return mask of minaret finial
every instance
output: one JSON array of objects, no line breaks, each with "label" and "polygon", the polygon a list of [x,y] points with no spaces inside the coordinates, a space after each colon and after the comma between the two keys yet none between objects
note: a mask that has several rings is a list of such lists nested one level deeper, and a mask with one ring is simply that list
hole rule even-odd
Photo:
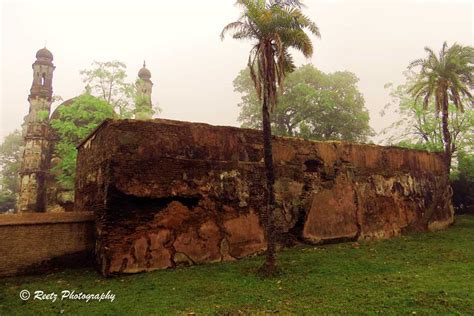
[{"label": "minaret finial", "polygon": [[146,63],[144,59],[143,66],[144,67],[146,67]]}]

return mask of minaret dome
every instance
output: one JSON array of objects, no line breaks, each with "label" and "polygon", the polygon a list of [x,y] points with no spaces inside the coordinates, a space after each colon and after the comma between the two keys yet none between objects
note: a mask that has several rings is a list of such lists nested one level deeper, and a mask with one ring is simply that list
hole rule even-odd
[{"label": "minaret dome", "polygon": [[37,51],[36,56],[37,60],[42,60],[50,62],[54,61],[53,60],[53,54],[45,47]]},{"label": "minaret dome", "polygon": [[139,70],[138,75],[138,77],[143,80],[150,80],[151,76],[151,72],[146,68],[146,64],[144,60],[143,67]]}]

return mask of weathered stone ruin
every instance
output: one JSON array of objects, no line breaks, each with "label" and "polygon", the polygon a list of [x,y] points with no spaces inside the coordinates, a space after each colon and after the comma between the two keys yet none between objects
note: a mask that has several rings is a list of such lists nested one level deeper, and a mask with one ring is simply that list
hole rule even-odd
[{"label": "weathered stone ruin", "polygon": [[[105,275],[136,272],[167,268],[182,264],[193,264],[237,259],[263,251],[265,247],[265,238],[260,217],[264,204],[264,183],[263,148],[260,131],[157,119],[145,121],[121,120],[107,120],[79,146],[76,183],[75,204],[76,211],[94,211],[96,215],[96,258],[99,269]],[[315,243],[380,238],[397,236],[406,228],[420,221],[433,200],[433,195],[440,191],[446,177],[441,154],[397,148],[336,142],[317,142],[291,138],[275,137],[273,146],[276,172],[277,217],[279,244],[289,245],[299,242]],[[447,207],[437,207],[429,222],[428,229],[443,229],[453,222],[453,210],[448,200]]]}]

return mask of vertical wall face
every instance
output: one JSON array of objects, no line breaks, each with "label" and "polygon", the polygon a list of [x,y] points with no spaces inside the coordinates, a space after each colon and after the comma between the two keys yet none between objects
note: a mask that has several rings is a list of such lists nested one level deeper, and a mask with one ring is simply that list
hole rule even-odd
[{"label": "vertical wall face", "polygon": [[25,146],[20,171],[20,189],[18,203],[18,212],[41,212],[45,211],[46,199],[46,191],[45,182],[49,171],[50,151],[50,133],[49,122],[50,108],[52,101],[52,82],[54,67],[51,53],[44,48],[37,53],[37,59],[33,65],[33,81],[28,100],[30,104],[29,113],[26,120]]},{"label": "vertical wall face", "polygon": [[0,277],[14,275],[46,272],[55,268],[68,268],[88,265],[92,262],[94,243],[94,217],[92,213],[82,212],[70,212],[61,214],[45,213],[1,214],[0,219],[0,272]]},{"label": "vertical wall face", "polygon": [[[265,184],[261,135],[258,131],[164,120],[142,121],[125,121],[108,121],[79,147],[76,184],[75,205],[77,211],[94,211],[96,215],[96,257],[99,268],[106,275],[118,273],[130,273],[197,263],[233,260],[265,250],[265,239],[260,217],[265,204],[264,193]],[[443,185],[446,176],[441,155],[404,149],[336,142],[317,142],[275,137],[274,144],[277,207],[275,211],[279,232],[279,243],[286,244],[299,242],[317,243],[331,241],[384,238],[398,235],[406,228],[424,221],[436,195],[443,194],[448,188]],[[444,200],[434,207],[426,228],[437,229],[446,227],[454,220],[450,200]]]}]

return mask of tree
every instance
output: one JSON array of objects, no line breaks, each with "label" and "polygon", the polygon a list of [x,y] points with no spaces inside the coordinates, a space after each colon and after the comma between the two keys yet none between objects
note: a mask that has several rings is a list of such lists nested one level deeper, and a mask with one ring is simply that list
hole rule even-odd
[{"label": "tree", "polygon": [[[286,77],[281,95],[275,108],[271,114],[273,132],[278,135],[301,137],[316,140],[341,140],[365,142],[374,134],[369,125],[369,114],[364,105],[364,99],[357,87],[358,78],[352,73],[346,71],[327,74],[320,71],[313,66],[309,64],[300,67]],[[242,127],[251,128],[262,128],[262,119],[260,113],[260,104],[256,95],[255,89],[249,76],[249,70],[242,70],[234,81],[234,90],[242,94],[242,100],[239,105],[241,109],[239,117]]]},{"label": "tree", "polygon": [[272,139],[270,113],[275,107],[277,103],[277,88],[282,86],[286,74],[294,70],[295,66],[288,50],[290,47],[301,51],[305,57],[310,57],[313,52],[312,42],[304,30],[308,30],[316,36],[320,36],[318,26],[307,17],[303,15],[299,7],[300,3],[295,4],[282,1],[248,0],[238,0],[237,4],[242,8],[243,14],[238,20],[229,24],[222,30],[221,36],[222,40],[227,32],[231,32],[234,39],[252,40],[254,43],[249,55],[248,62],[249,72],[255,88],[258,99],[262,102],[262,122],[264,149],[264,161],[266,172],[266,195],[267,203],[264,214],[267,242],[266,260],[260,271],[265,275],[273,275],[277,272],[276,259],[276,248],[274,214],[275,200],[274,183],[275,179],[272,152]]},{"label": "tree", "polygon": [[113,118],[115,115],[112,106],[102,99],[97,98],[86,92],[86,93],[78,97],[70,105],[62,106],[59,110],[59,118],[51,120],[51,125],[57,133],[59,140],[55,147],[55,152],[60,161],[57,165],[52,168],[52,172],[57,173],[57,181],[66,189],[72,190],[74,187],[77,151],[76,146],[98,126],[103,121],[107,118]]},{"label": "tree", "polygon": [[2,213],[10,211],[15,209],[17,199],[15,195],[10,192],[1,190],[3,191],[0,191],[0,213]]},{"label": "tree", "polygon": [[[406,81],[404,84],[394,87],[390,83],[385,87],[391,89],[390,93],[392,100],[385,108],[382,112],[383,116],[388,109],[398,115],[399,119],[382,131],[382,134],[387,136],[386,140],[388,143],[410,148],[421,149],[432,151],[444,151],[443,140],[442,121],[439,115],[436,116],[434,100],[430,100],[425,109],[425,105],[414,97],[408,92],[413,85],[416,78],[416,74],[412,72],[405,72]],[[457,159],[457,152],[471,152],[474,148],[474,110],[466,108],[464,112],[456,111],[455,105],[451,103],[447,106],[450,113],[448,126],[452,141],[452,158]],[[465,99],[465,104],[469,101]]]},{"label": "tree", "polygon": [[17,196],[19,189],[19,175],[20,163],[22,152],[22,148],[24,145],[24,140],[20,131],[16,130],[5,137],[4,141],[0,146],[0,212],[9,211],[7,210],[13,209],[16,204]]},{"label": "tree", "polygon": [[122,62],[114,60],[105,62],[93,61],[91,69],[84,69],[79,72],[83,76],[83,80],[90,89],[92,94],[100,98],[112,106],[118,115],[123,118],[131,118],[134,98],[133,97],[134,85],[126,82],[126,65]]},{"label": "tree", "polygon": [[83,82],[86,83],[86,89],[91,94],[103,100],[113,106],[114,110],[120,118],[130,118],[134,117],[138,119],[150,118],[155,114],[159,114],[161,110],[158,105],[152,105],[150,98],[142,93],[139,89],[143,79],[139,79],[134,83],[130,83],[126,81],[127,76],[126,71],[126,66],[123,62],[117,61],[109,61],[105,62],[93,61],[91,69],[80,70],[80,73],[83,77]]},{"label": "tree", "polygon": [[450,174],[452,155],[454,151],[452,136],[449,130],[449,101],[451,101],[457,111],[463,112],[465,100],[471,103],[474,102],[470,90],[474,88],[474,47],[462,46],[455,43],[450,48],[445,41],[438,57],[431,48],[425,47],[428,56],[423,59],[418,59],[409,64],[409,69],[420,66],[421,70],[414,84],[410,87],[409,91],[413,97],[417,99],[422,98],[424,109],[428,107],[430,100],[434,97],[434,104],[435,116],[441,111],[441,121],[446,171]]},{"label": "tree", "polygon": [[452,180],[451,184],[453,189],[453,204],[457,209],[458,212],[469,212],[474,214],[474,154],[469,154],[460,150],[458,157],[458,163],[457,170],[453,173]]}]

